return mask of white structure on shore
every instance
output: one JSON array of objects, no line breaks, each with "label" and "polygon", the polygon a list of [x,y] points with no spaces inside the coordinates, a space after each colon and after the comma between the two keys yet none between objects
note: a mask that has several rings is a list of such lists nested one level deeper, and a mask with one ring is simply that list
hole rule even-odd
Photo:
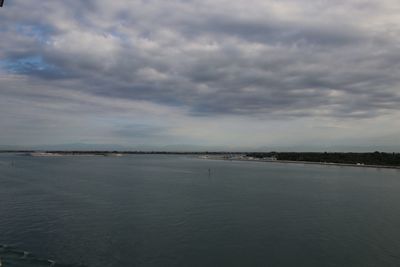
[{"label": "white structure on shore", "polygon": [[271,156],[273,157],[264,157],[263,160],[274,161],[278,160],[277,159],[277,157],[275,156]]}]

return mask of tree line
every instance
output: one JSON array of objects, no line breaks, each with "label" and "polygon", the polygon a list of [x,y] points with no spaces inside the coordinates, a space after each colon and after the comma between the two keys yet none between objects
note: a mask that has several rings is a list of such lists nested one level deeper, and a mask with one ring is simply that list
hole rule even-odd
[{"label": "tree line", "polygon": [[376,151],[371,153],[351,153],[329,152],[281,152],[255,153],[248,153],[247,156],[257,158],[274,157],[278,160],[295,161],[299,161],[329,163],[354,164],[377,165],[400,166],[400,153],[392,153],[380,152]]}]

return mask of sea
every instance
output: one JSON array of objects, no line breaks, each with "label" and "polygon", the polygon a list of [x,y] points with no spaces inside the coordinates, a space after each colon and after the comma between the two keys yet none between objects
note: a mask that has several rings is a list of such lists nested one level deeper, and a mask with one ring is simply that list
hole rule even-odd
[{"label": "sea", "polygon": [[251,162],[203,159],[188,155],[133,155],[118,157],[90,156],[70,156],[36,157],[14,154],[0,154],[0,260],[3,266],[77,266],[100,267],[165,266],[400,266],[400,170],[265,162]]}]

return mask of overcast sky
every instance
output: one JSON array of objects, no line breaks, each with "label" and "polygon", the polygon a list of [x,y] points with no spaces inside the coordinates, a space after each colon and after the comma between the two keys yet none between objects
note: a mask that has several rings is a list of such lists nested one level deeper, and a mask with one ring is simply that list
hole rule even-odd
[{"label": "overcast sky", "polygon": [[396,0],[197,0],[136,0],[88,0],[76,1],[54,0],[29,1],[21,0],[6,0],[0,14],[0,145],[15,146],[48,145],[79,143],[94,144],[113,144],[125,147],[178,145],[182,144],[233,149],[242,148],[306,147],[323,149],[350,146],[382,148],[399,147],[400,141],[400,2]]}]

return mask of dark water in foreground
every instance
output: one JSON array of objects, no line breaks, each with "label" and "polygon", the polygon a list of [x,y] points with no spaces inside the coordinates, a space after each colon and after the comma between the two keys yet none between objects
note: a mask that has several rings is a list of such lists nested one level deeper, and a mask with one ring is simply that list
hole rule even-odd
[{"label": "dark water in foreground", "polygon": [[[245,162],[212,161],[180,156],[151,156],[145,155],[121,157],[27,157],[11,155],[0,155],[0,244],[12,245],[16,248],[29,251],[41,258],[50,259],[65,263],[82,263],[92,267],[128,266],[400,266],[400,171],[328,166]],[[209,167],[213,172],[208,176]]]}]

